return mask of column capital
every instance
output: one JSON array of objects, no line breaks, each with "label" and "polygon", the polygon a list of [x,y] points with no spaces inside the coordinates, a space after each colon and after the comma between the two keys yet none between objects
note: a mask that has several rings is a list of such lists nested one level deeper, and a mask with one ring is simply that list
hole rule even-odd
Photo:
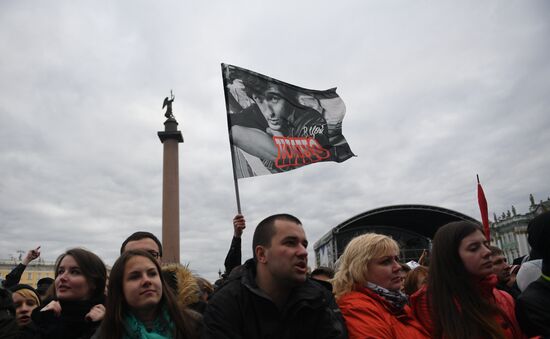
[{"label": "column capital", "polygon": [[159,138],[162,143],[169,139],[174,139],[178,141],[178,143],[183,143],[183,137],[181,133],[181,131],[177,130],[177,128],[178,122],[172,117],[167,119],[164,123],[165,127],[165,131],[160,131],[157,133]]}]

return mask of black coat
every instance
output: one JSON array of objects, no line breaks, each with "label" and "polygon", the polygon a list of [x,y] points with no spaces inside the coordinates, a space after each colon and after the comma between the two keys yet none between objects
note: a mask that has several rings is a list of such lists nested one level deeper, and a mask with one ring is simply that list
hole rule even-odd
[{"label": "black coat", "polygon": [[18,327],[15,318],[15,306],[14,308],[11,292],[3,288],[0,288],[0,338],[2,339],[6,338],[7,339],[16,338],[18,333]]},{"label": "black coat", "polygon": [[36,308],[32,314],[32,319],[40,334],[40,339],[56,339],[60,338],[71,339],[88,339],[93,335],[99,326],[101,322],[92,322],[85,319],[86,314],[90,311],[92,307],[102,302],[100,301],[59,301],[62,309],[60,316],[56,316],[52,310],[41,312],[41,308]]},{"label": "black coat", "polygon": [[210,300],[204,316],[204,324],[203,339],[212,339],[236,338],[245,339],[264,339],[271,338],[276,339],[298,338],[302,339],[313,338],[320,339],[327,338],[348,338],[343,318],[336,304],[331,292],[317,283],[309,279],[293,290],[283,310],[279,310],[273,302],[255,283],[255,262],[251,259],[238,269],[234,270],[228,281],[216,291]]},{"label": "black coat", "polygon": [[516,300],[516,316],[522,330],[529,336],[541,335],[545,337],[550,337],[550,281],[546,280],[541,276],[539,279],[531,283]]},{"label": "black coat", "polygon": [[39,330],[34,323],[31,322],[30,324],[26,326],[19,329],[19,333],[18,334],[17,339],[38,339],[42,338]]},{"label": "black coat", "polygon": [[230,247],[224,262],[225,270],[225,274],[229,275],[234,268],[240,265],[242,260],[241,247],[241,238],[233,237]]},{"label": "black coat", "polygon": [[21,263],[20,263],[8,274],[7,274],[5,279],[2,283],[3,287],[6,288],[10,288],[16,285],[20,282],[21,277],[24,272],[26,268],[26,266]]}]

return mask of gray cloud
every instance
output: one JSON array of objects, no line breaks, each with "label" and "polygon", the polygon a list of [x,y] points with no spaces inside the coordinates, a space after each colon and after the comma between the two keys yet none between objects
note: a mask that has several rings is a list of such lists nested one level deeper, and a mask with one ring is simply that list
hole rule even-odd
[{"label": "gray cloud", "polygon": [[480,173],[491,211],[499,214],[515,205],[520,213],[527,210],[529,192],[544,200],[550,193],[546,178],[550,163],[545,151],[550,141],[549,126],[550,49],[545,42],[550,32],[548,2],[461,2],[399,3],[347,1],[343,2],[278,2],[269,5],[246,1],[194,3],[136,1],[79,3],[64,1],[53,4],[4,1],[0,6],[0,93],[0,232],[0,258],[42,244],[44,257],[51,260],[68,247],[84,246],[98,253],[108,264],[112,264],[125,237],[139,228],[161,234],[162,147],[155,133],[163,128],[162,101],[172,88],[176,96],[174,110],[186,142],[180,145],[181,258],[196,272],[214,281],[223,262],[232,234],[231,220],[236,211],[220,67],[221,61],[242,66],[303,87],[324,89],[336,86],[348,108],[343,131],[357,157],[340,164],[324,163],[278,175],[240,180],[241,199],[248,224],[243,241],[243,257],[249,257],[254,225],[267,215],[278,212],[291,212],[302,219],[311,243],[344,220],[366,210],[390,204],[421,203],[450,208],[478,218],[475,173]]}]

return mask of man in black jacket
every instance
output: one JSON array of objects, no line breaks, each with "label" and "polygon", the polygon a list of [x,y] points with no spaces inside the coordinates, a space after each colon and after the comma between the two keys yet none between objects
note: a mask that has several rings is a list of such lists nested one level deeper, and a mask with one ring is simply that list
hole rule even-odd
[{"label": "man in black jacket", "polygon": [[347,338],[344,321],[331,293],[319,284],[307,278],[307,240],[300,221],[296,217],[286,214],[277,214],[269,217],[260,222],[253,235],[253,249],[254,257],[232,272],[227,282],[216,291],[210,300],[204,318],[204,330],[203,338],[248,338],[252,339],[269,338]]},{"label": "man in black jacket", "polygon": [[539,215],[529,222],[528,229],[528,241],[533,251],[542,257],[542,268],[541,277],[529,285],[518,298],[516,302],[516,316],[523,331],[530,337],[539,335],[545,338],[550,337],[550,210]]},{"label": "man in black jacket", "polygon": [[515,299],[519,296],[520,292],[515,285],[515,278],[511,274],[511,270],[512,266],[509,265],[503,251],[499,247],[493,246],[488,246],[491,251],[491,259],[493,266],[493,273],[497,275],[498,281],[496,287],[498,289],[504,291],[508,293]]}]

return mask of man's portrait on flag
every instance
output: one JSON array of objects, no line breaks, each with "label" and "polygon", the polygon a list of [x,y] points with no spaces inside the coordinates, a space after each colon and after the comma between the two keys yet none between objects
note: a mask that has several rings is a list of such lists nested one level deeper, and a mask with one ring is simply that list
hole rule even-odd
[{"label": "man's portrait on flag", "polygon": [[333,161],[342,162],[353,155],[341,131],[342,121],[345,111],[345,105],[334,89],[325,91],[318,91],[301,88],[244,69],[229,65],[224,65],[224,78],[230,138],[235,153],[234,162],[238,178],[282,172],[320,161]]}]

